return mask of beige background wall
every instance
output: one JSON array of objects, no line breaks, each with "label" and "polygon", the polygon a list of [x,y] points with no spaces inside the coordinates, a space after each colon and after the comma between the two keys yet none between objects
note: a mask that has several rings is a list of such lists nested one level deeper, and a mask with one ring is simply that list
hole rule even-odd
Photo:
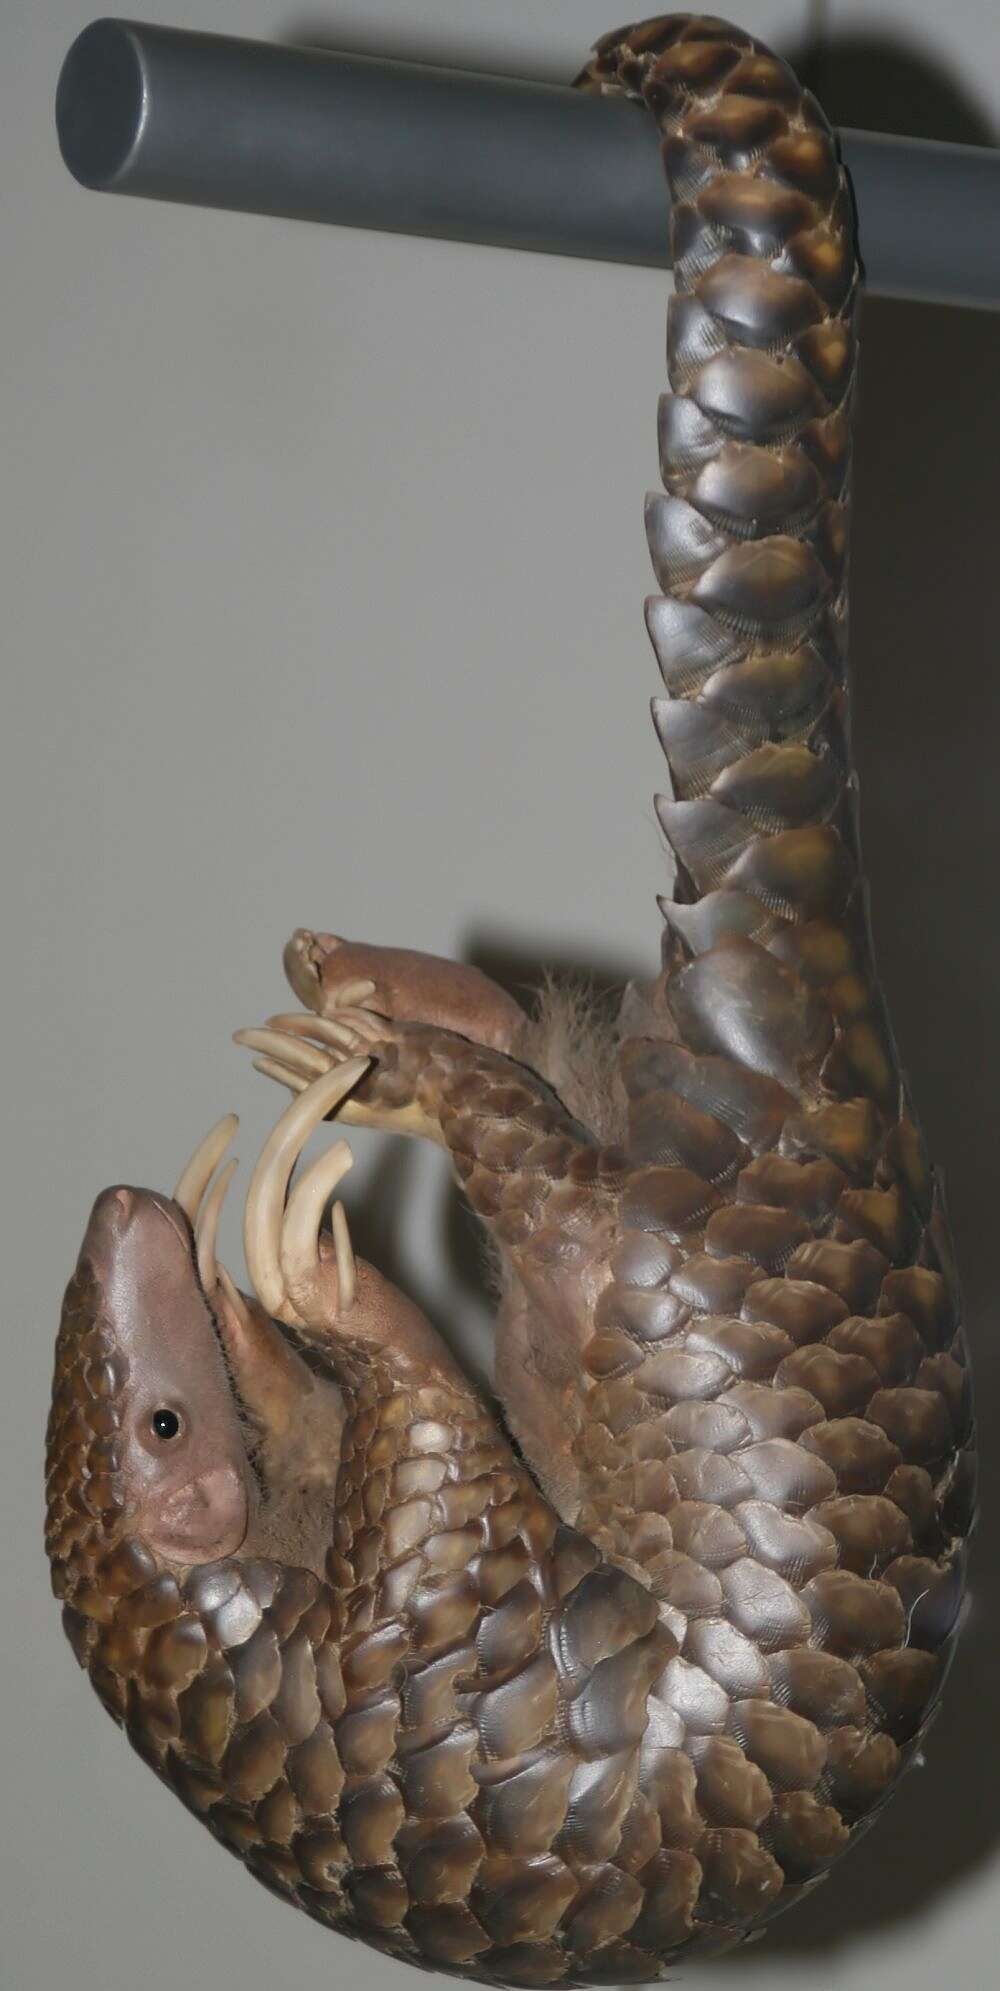
[{"label": "beige background wall", "polygon": [[[238,1107],[248,1161],[278,1103],[228,1038],[280,1002],[282,939],[299,920],[502,963],[516,982],[547,956],[613,971],[655,959],[660,850],[650,800],[660,770],[644,707],[655,680],[639,612],[648,584],[640,499],[653,479],[665,283],[655,274],[85,196],[60,167],[50,123],[60,56],[91,10],[73,0],[7,0],[0,24],[3,314],[2,609],[7,666],[2,777],[5,969],[2,1623],[1,1981],[20,1991],[71,1983],[75,1991],[268,1991],[352,1974],[370,1991],[402,1985],[399,1967],[292,1918],[200,1833],[109,1727],[63,1644],[40,1550],[40,1453],[57,1307],[93,1193],[120,1177],[167,1187],[192,1141],[223,1108]],[[997,1804],[1000,1594],[996,1548],[998,988],[997,604],[998,318],[874,303],[866,316],[855,560],[857,723],[876,925],[897,1026],[951,1190],[979,1368],[988,1498],[972,1623],[924,1770],[832,1884],[745,1958],[700,1972],[700,1985],[883,1991],[991,1981],[1000,1931]],[[976,0],[828,7],[827,90],[835,114],[975,138],[1000,114],[1000,14]],[[565,78],[610,16],[602,5],[443,0],[288,8],[253,0],[169,1],[172,22]],[[349,1204],[361,1243],[485,1357],[488,1327],[467,1226],[427,1157],[377,1154],[360,1139]],[[744,22],[793,50],[812,16],[789,0],[740,0]],[[224,1247],[239,1268],[234,1212]]]}]

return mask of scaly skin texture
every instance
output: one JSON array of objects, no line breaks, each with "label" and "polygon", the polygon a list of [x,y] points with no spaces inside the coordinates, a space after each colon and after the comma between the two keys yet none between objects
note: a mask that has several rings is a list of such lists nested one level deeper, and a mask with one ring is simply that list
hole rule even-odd
[{"label": "scaly skin texture", "polygon": [[[654,1750],[639,1781],[649,1693],[677,1650],[650,1597],[624,1574],[604,1568],[593,1545],[558,1521],[468,1385],[432,1362],[382,1350],[348,1332],[302,1337],[299,1344],[343,1394],[344,1414],[327,1549],[320,1572],[253,1552],[190,1567],[163,1557],[129,1531],[119,1452],[130,1417],[129,1376],[92,1226],[64,1304],[49,1441],[49,1546],[68,1635],[104,1703],[154,1769],[262,1881],[321,1921],[404,1958],[496,1982],[537,1983],[587,1976],[589,1952],[642,1917],[648,1949],[626,1944],[621,1967],[652,1975],[662,1937],[682,1938],[695,1864],[683,1851],[646,1872],[661,1841],[655,1806],[666,1811],[669,1845],[682,1840],[693,1780]],[[619,1974],[616,1941],[597,1972]]]},{"label": "scaly skin texture", "polygon": [[[328,1113],[442,1142],[504,1268],[496,1385],[523,1464],[425,1322],[368,1267],[351,1270],[340,1225],[301,1267],[302,1192],[254,1270],[256,1236],[279,1224],[283,1187],[248,1198],[248,1255],[262,1307],[229,1288],[176,1206],[135,1191],[98,1204],[64,1308],[50,1431],[49,1548],[73,1646],[138,1749],[253,1871],[316,1917],[404,1958],[507,1984],[652,1981],[681,1955],[717,1952],[814,1885],[889,1793],[930,1721],[958,1623],[975,1477],[967,1361],[940,1193],[922,1152],[875,979],[863,892],[847,728],[845,555],[857,272],[849,198],[827,123],[783,63],[724,23],[677,16],[619,32],[598,44],[584,87],[627,91],[657,117],[673,199],[674,284],[660,430],[664,490],[646,510],[658,595],[647,616],[667,695],[653,705],[671,781],[657,808],[675,862],[659,979],[623,1008],[616,1070],[590,1108],[550,1037],[480,975],[426,957],[300,932],[285,961],[307,1013],[244,1035],[314,1125]],[[159,1323],[184,1319],[174,1366],[191,1458],[149,1478],[148,1419]],[[216,1335],[247,1439],[217,1404]]]}]

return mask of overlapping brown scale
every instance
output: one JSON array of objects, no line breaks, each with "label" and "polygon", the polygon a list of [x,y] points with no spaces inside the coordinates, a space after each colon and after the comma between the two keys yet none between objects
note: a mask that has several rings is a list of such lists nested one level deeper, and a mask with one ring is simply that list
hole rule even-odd
[{"label": "overlapping brown scale", "polygon": [[632,1103],[629,1114],[628,1141],[629,1158],[636,1166],[657,1162],[678,1164],[691,1170],[712,1185],[735,1175],[747,1151],[734,1133],[711,1116],[702,1112],[670,1091],[648,1092]]},{"label": "overlapping brown scale", "polygon": [[758,1202],[792,1210],[816,1225],[822,1225],[839,1205],[845,1181],[843,1173],[832,1163],[825,1161],[794,1162],[776,1153],[768,1153],[759,1157],[741,1170],[736,1183],[736,1196],[739,1201],[750,1203]]},{"label": "overlapping brown scale", "polygon": [[753,1267],[741,1258],[695,1253],[670,1273],[670,1291],[675,1298],[693,1310],[711,1314],[731,1314],[737,1312],[749,1285],[757,1275]]},{"label": "overlapping brown scale", "polygon": [[771,738],[780,739],[801,735],[823,712],[832,694],[830,671],[814,646],[807,643],[794,649],[753,653],[739,661],[720,666],[703,680],[698,693],[699,701],[711,711],[728,719],[746,738],[750,746]]},{"label": "overlapping brown scale", "polygon": [[829,1418],[824,1423],[811,1426],[803,1435],[802,1444],[826,1463],[833,1473],[839,1490],[844,1493],[870,1493],[883,1491],[894,1471],[903,1461],[899,1449],[879,1426],[866,1417],[852,1415]]},{"label": "overlapping brown scale", "polygon": [[723,1401],[726,1409],[738,1411],[745,1422],[748,1436],[753,1439],[781,1438],[794,1441],[810,1426],[824,1421],[825,1414],[822,1405],[809,1391],[797,1386],[778,1385],[774,1380],[767,1384],[742,1380],[728,1390]]},{"label": "overlapping brown scale", "polygon": [[760,1203],[736,1203],[714,1210],[705,1227],[705,1242],[709,1252],[744,1257],[766,1274],[774,1274],[788,1263],[796,1249],[809,1234],[809,1225],[793,1211]]},{"label": "overlapping brown scale", "polygon": [[838,797],[841,779],[839,770],[828,755],[819,754],[803,743],[785,744],[767,743],[747,753],[740,761],[717,774],[710,790],[715,799],[740,813],[759,829],[767,832],[790,828],[826,815]]},{"label": "overlapping brown scale", "polygon": [[[678,488],[704,465],[713,461],[723,439],[715,422],[699,408],[696,402],[684,395],[663,394],[658,405],[658,441],[661,478],[667,491]],[[660,603],[670,598],[656,597]],[[654,635],[653,646],[657,647]]]},{"label": "overlapping brown scale", "polygon": [[[641,1097],[646,1089],[672,1088],[685,1102],[721,1121],[753,1151],[776,1144],[787,1116],[794,1110],[794,1096],[778,1082],[722,1056],[696,1055],[683,1045],[662,1040],[634,1039],[623,1044],[619,1065],[625,1085],[631,1097]],[[739,987],[743,963],[740,959],[731,980]],[[779,993],[785,993],[780,979],[777,985]]]},{"label": "overlapping brown scale", "polygon": [[725,436],[753,444],[780,443],[795,435],[802,426],[825,410],[817,385],[802,363],[793,358],[782,361],[754,348],[729,350],[705,361],[687,389],[698,407]]},{"label": "overlapping brown scale", "polygon": [[712,152],[720,164],[740,171],[752,165],[757,154],[774,140],[787,134],[787,120],[781,105],[759,96],[741,96],[731,85],[711,107],[693,111],[685,124],[685,141]]},{"label": "overlapping brown scale", "polygon": [[656,798],[657,816],[680,862],[700,893],[710,893],[731,876],[738,859],[753,842],[753,828],[734,811],[708,796],[692,801],[674,801],[661,796]]},{"label": "overlapping brown scale", "polygon": [[664,682],[670,695],[685,695],[711,674],[739,658],[743,647],[737,637],[716,625],[709,614],[694,603],[654,597],[646,605],[647,626]]},{"label": "overlapping brown scale", "polygon": [[692,956],[715,951],[721,944],[734,939],[745,939],[766,947],[770,944],[780,921],[771,909],[745,892],[728,887],[707,892],[692,905],[662,898],[658,903],[672,932],[679,935],[685,950]]},{"label": "overlapping brown scale", "polygon": [[788,240],[786,250],[787,267],[808,281],[831,311],[841,311],[848,305],[856,280],[856,264],[849,240],[849,215],[846,210],[846,198],[838,194],[834,202],[830,221],[812,229],[805,229]]},{"label": "overlapping brown scale", "polygon": [[805,1791],[782,1793],[775,1803],[769,1821],[769,1842],[787,1877],[793,1881],[802,1881],[822,1873],[830,1861],[849,1844],[850,1832],[836,1808],[819,1802],[812,1792]]},{"label": "overlapping brown scale", "polygon": [[830,591],[830,579],[809,543],[786,535],[772,534],[765,539],[740,542],[719,553],[692,584],[689,599],[738,636],[758,638],[763,647],[780,648],[802,640],[816,624]]},{"label": "overlapping brown scale", "polygon": [[850,424],[851,400],[848,394],[839,409],[806,425],[797,439],[797,444],[813,464],[822,478],[825,489],[831,498],[844,496],[851,458],[851,443]]},{"label": "overlapping brown scale", "polygon": [[815,514],[823,494],[820,479],[809,457],[792,443],[779,448],[726,439],[719,450],[702,463],[688,483],[685,496],[714,526],[738,539],[761,539],[777,531],[802,532]]},{"label": "overlapping brown scale", "polygon": [[654,723],[670,769],[676,799],[689,799],[707,791],[718,772],[727,766],[741,743],[737,729],[726,719],[699,704],[682,700],[657,698],[652,701]]},{"label": "overlapping brown scale", "polygon": [[748,174],[722,171],[698,199],[698,214],[712,226],[725,231],[727,237],[742,252],[765,258],[777,256],[791,242],[816,224],[816,210],[813,203],[795,189],[767,183],[764,178]]},{"label": "overlapping brown scale", "polygon": [[709,358],[725,348],[725,333],[715,317],[699,301],[697,295],[691,294],[678,300],[677,307],[667,325],[667,369],[672,388],[677,392],[683,388]]},{"label": "overlapping brown scale", "polygon": [[[822,307],[809,284],[751,255],[732,253],[721,254],[695,285],[693,295],[725,337],[744,346],[767,350],[791,341],[822,320]],[[677,312],[672,308],[668,316],[668,340]]]},{"label": "overlapping brown scale", "polygon": [[718,557],[730,543],[727,535],[707,522],[696,508],[678,497],[652,493],[646,499],[645,517],[647,541],[656,578],[665,590],[680,588],[697,576],[707,562]]},{"label": "overlapping brown scale", "polygon": [[[804,1072],[818,1065],[831,1039],[832,1029],[828,1014],[811,995],[769,952],[749,941],[735,939],[679,969],[669,987],[670,1007],[683,1038],[694,1052],[719,1052],[733,1073],[720,1081],[720,1089],[738,1093],[742,1076],[775,1080],[793,1099],[800,1094]],[[775,1140],[782,1128],[775,1127]]]}]

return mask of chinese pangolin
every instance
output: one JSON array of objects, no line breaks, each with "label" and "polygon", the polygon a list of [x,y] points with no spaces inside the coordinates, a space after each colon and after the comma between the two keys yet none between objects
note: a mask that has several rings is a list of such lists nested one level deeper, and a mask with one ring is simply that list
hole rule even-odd
[{"label": "chinese pangolin", "polygon": [[[646,615],[666,694],[653,703],[669,779],[656,808],[672,858],[659,977],[627,992],[613,1031],[554,996],[532,1017],[472,968],[300,929],[285,954],[300,1009],[239,1036],[292,1095],[253,1172],[246,1198],[247,1294],[217,1264],[215,1242],[232,1118],[208,1135],[171,1197],[117,1186],[96,1201],[61,1316],[48,1438],[48,1553],[69,1639],[102,1701],[153,1769],[262,1882],[324,1924],[402,1960],[501,1985],[651,1982],[682,1956],[719,1953],[816,1884],[889,1795],[930,1721],[958,1624],[975,1477],[967,1361],[941,1196],[926,1161],[874,974],[860,862],[846,695],[846,549],[858,280],[851,201],[829,124],[786,65],[749,35],[714,19],[671,15],[602,39],[580,83],[640,101],[656,119],[672,198],[673,278],[660,432],[663,489],[646,504],[656,594]],[[494,1408],[412,1303],[353,1253],[342,1205],[323,1215],[351,1154],[341,1138],[291,1182],[305,1139],[331,1116],[443,1143],[499,1263]]]}]

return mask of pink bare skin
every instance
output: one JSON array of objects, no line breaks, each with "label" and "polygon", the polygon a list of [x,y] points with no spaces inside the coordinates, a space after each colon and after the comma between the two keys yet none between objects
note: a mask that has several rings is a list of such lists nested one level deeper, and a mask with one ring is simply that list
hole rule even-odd
[{"label": "pink bare skin", "polygon": [[92,1264],[102,1292],[102,1309],[127,1372],[122,1418],[120,1470],[136,1533],[167,1563],[185,1565],[234,1554],[247,1537],[254,1492],[241,1426],[211,1316],[193,1269],[190,1228],[182,1210],[172,1201],[146,1190],[115,1186],[96,1201],[80,1255]]},{"label": "pink bare skin", "polygon": [[[307,1361],[287,1332],[252,1298],[221,1277],[207,1296],[198,1275],[192,1228],[182,1206],[155,1191],[121,1186],[104,1191],[95,1204],[80,1253],[99,1281],[101,1315],[113,1338],[115,1360],[125,1377],[120,1407],[119,1468],[128,1529],[169,1568],[180,1571],[237,1554],[276,1556],[323,1574],[345,1413],[342,1393],[330,1375]],[[354,1297],[344,1320],[353,1341],[383,1351],[400,1374],[436,1375],[467,1388],[456,1362],[417,1307],[364,1260],[354,1260]],[[338,1281],[332,1243],[319,1239],[315,1279],[315,1320],[331,1333],[338,1318]]]},{"label": "pink bare skin", "polygon": [[348,940],[329,933],[300,928],[294,933],[285,950],[285,969],[292,987],[306,1007],[321,1015],[334,1013],[341,992],[357,982],[372,982],[371,1005],[386,1016],[441,1028],[511,1056],[520,1055],[529,1020],[514,999],[476,968],[417,951]]}]

